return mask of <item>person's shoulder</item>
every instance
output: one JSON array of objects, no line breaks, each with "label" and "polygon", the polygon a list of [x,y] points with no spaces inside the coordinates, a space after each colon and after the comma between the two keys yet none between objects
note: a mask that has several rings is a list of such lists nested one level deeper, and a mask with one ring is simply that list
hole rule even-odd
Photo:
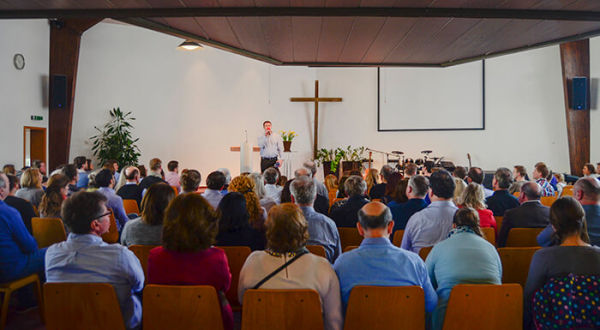
[{"label": "person's shoulder", "polygon": [[489,217],[493,217],[493,211],[489,209],[480,209],[477,211],[481,214],[479,215],[484,215]]}]

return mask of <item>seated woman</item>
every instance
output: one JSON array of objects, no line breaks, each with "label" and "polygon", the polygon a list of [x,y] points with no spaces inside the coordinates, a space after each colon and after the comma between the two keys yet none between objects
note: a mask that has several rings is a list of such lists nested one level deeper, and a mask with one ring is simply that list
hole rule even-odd
[{"label": "seated woman", "polygon": [[[301,210],[296,204],[286,203],[273,207],[269,213],[266,225],[267,249],[263,251],[255,251],[247,259],[241,271],[238,289],[239,301],[243,301],[244,292],[248,289],[313,289],[319,293],[322,305],[325,329],[342,329],[342,314],[339,282],[335,272],[327,260],[310,253],[306,250],[305,245],[308,238],[308,227]],[[295,261],[266,281],[258,285],[266,277],[278,268],[297,255],[301,255]]]},{"label": "seated woman", "polygon": [[333,174],[329,174],[325,177],[324,184],[329,192],[336,191],[337,191],[338,187],[338,178]]},{"label": "seated woman", "polygon": [[268,212],[272,206],[277,204],[274,199],[267,196],[264,181],[263,175],[259,173],[252,173],[247,176],[254,182],[254,188],[253,190],[258,197],[260,205]]},{"label": "seated woman", "polygon": [[464,207],[455,213],[453,221],[453,229],[447,239],[436,244],[431,251],[426,260],[426,264],[431,282],[438,295],[438,304],[432,315],[432,329],[442,329],[447,305],[452,288],[458,284],[501,284],[502,266],[500,258],[495,247],[483,238],[480,230],[478,213],[470,207]]},{"label": "seated woman", "polygon": [[460,208],[467,207],[472,208],[476,210],[479,216],[479,224],[481,228],[489,227],[493,227],[495,232],[497,229],[496,222],[492,211],[488,209],[485,203],[485,193],[482,185],[475,183],[470,183],[465,189],[462,194],[458,206]]},{"label": "seated woman", "polygon": [[409,180],[409,178],[404,178],[399,181],[399,182],[396,187],[395,191],[391,194],[391,200],[387,202],[388,207],[390,207],[404,203],[408,202],[409,198],[407,196],[406,192]]},{"label": "seated woman", "polygon": [[15,196],[29,201],[33,206],[38,207],[41,201],[44,191],[42,188],[42,183],[43,177],[39,169],[35,168],[29,168],[22,173],[20,181],[21,187],[16,193]]},{"label": "seated woman", "polygon": [[369,195],[371,188],[379,183],[378,181],[379,171],[376,169],[372,168],[367,170],[365,177],[365,181],[367,185],[367,195]]},{"label": "seated woman", "polygon": [[224,293],[229,289],[231,282],[231,275],[226,255],[223,250],[212,247],[218,228],[218,215],[206,200],[198,194],[193,193],[179,194],[168,206],[165,213],[163,228],[162,245],[151,250],[148,261],[148,276],[147,283],[152,284],[177,285],[210,285],[214,287],[221,301],[222,316],[225,330],[233,330],[233,315],[231,307],[227,301]]},{"label": "seated woman", "polygon": [[43,196],[39,206],[40,217],[47,218],[61,218],[61,207],[63,202],[67,197],[68,191],[69,179],[65,175],[59,174],[53,174],[48,181],[48,186]]},{"label": "seated woman", "polygon": [[260,205],[260,202],[258,197],[254,191],[254,182],[247,176],[240,175],[232,179],[228,187],[228,192],[238,192],[244,195],[246,202],[248,212],[250,216],[249,221],[252,227],[258,230],[264,230],[264,224],[267,214],[265,208]]},{"label": "seated woman", "polygon": [[553,203],[550,210],[550,222],[561,245],[541,249],[534,254],[530,266],[526,285],[524,291],[524,329],[543,328],[558,328],[562,329],[583,328],[600,328],[600,318],[598,318],[598,307],[600,303],[598,292],[600,273],[600,248],[589,244],[584,211],[581,205],[571,197],[562,197]]},{"label": "seated woman", "polygon": [[[385,192],[383,197],[382,202],[386,204],[390,202],[395,199],[396,200],[402,200],[402,194],[398,194],[398,187],[400,183],[403,178],[402,174],[397,172],[393,172],[389,177],[385,187]],[[405,195],[406,185],[405,185],[403,190],[404,198],[407,199],[401,202],[404,202],[408,200]]]},{"label": "seated woman", "polygon": [[142,200],[141,207],[141,217],[127,221],[121,233],[121,244],[126,246],[135,245],[160,245],[162,241],[163,221],[165,211],[169,203],[175,196],[174,190],[168,184],[162,183],[157,183],[149,187]]},{"label": "seated woman", "polygon": [[265,237],[264,233],[251,227],[249,223],[249,216],[246,205],[246,200],[243,195],[237,192],[230,192],[222,198],[218,206],[221,216],[219,223],[219,232],[216,239],[216,246],[247,246],[253,250],[263,250],[265,246]]}]

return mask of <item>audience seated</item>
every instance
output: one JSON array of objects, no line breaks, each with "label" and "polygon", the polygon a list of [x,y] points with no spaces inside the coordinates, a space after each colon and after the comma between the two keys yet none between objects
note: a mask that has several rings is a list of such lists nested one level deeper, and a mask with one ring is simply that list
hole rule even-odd
[{"label": "audience seated", "polygon": [[511,195],[517,192],[520,192],[521,188],[521,187],[525,182],[529,181],[529,178],[525,167],[521,165],[515,165],[513,171],[514,182],[510,185],[509,192]]},{"label": "audience seated", "polygon": [[417,175],[417,172],[418,168],[416,164],[412,163],[408,163],[406,164],[405,165],[404,174],[404,178],[410,178],[413,176]]},{"label": "audience seated", "polygon": [[398,202],[404,202],[408,199],[405,194],[406,186],[406,180],[404,183],[403,187],[404,188],[400,187],[403,177],[399,172],[394,172],[389,175],[386,185],[383,199],[381,200],[384,204],[388,204],[390,202],[394,200]]},{"label": "audience seated", "polygon": [[277,184],[279,177],[279,173],[277,169],[271,167],[264,170],[263,174],[265,185],[266,196],[274,200],[277,204],[281,203],[281,194],[283,187]]},{"label": "audience seated", "polygon": [[309,236],[307,244],[312,245],[320,245],[324,247],[329,261],[333,263],[338,256],[342,253],[339,233],[333,220],[326,216],[315,211],[313,207],[313,204],[317,196],[316,187],[313,180],[305,176],[293,180],[290,187],[293,200],[301,209],[308,226],[308,230]]},{"label": "audience seated", "polygon": [[460,207],[466,207],[474,209],[477,211],[479,220],[479,226],[484,228],[487,227],[493,227],[495,232],[497,230],[496,223],[494,216],[492,211],[487,209],[486,206],[484,196],[483,186],[479,184],[472,182],[467,187],[463,193],[459,206]]},{"label": "audience seated", "polygon": [[175,160],[173,160],[168,162],[167,166],[167,170],[168,170],[165,174],[165,180],[170,186],[174,186],[175,187],[180,191],[181,191],[180,183],[179,170],[179,162]]},{"label": "audience seated", "polygon": [[291,180],[289,180],[284,184],[281,195],[281,203],[291,203],[292,201],[291,193],[290,190],[290,186],[293,180],[292,178]]},{"label": "audience seated", "polygon": [[128,168],[128,166],[122,168],[120,174],[119,173],[119,178],[115,185],[113,189],[117,192],[124,186],[126,185],[128,181],[126,177],[126,173]]},{"label": "audience seated", "polygon": [[394,168],[387,164],[382,166],[380,173],[381,183],[375,184],[369,193],[370,199],[378,199],[383,200],[385,193],[387,184],[391,174],[395,172]]},{"label": "audience seated", "polygon": [[[32,160],[31,164],[31,168],[36,169],[38,170],[41,175],[42,179],[41,180],[41,184],[43,184],[47,182],[48,178],[46,177],[47,171],[45,162],[41,160]],[[23,183],[21,183],[22,188],[23,187]]]},{"label": "audience seated", "polygon": [[151,186],[143,198],[140,217],[127,221],[122,231],[120,239],[122,244],[126,246],[135,245],[160,245],[162,241],[163,220],[166,208],[170,202],[175,196],[174,190],[169,185],[162,183],[158,183]]},{"label": "audience seated", "polygon": [[418,253],[421,248],[431,246],[446,238],[452,228],[453,216],[457,209],[452,200],[455,188],[454,180],[450,173],[445,170],[441,170],[432,174],[429,179],[430,188],[429,191],[429,196],[432,202],[429,206],[411,216],[406,226],[402,242],[402,248],[408,250]]},{"label": "audience seated", "polygon": [[103,169],[107,169],[110,170],[113,175],[115,180],[115,184],[119,181],[120,177],[119,170],[119,165],[117,160],[113,159],[110,159],[105,161],[102,167]]},{"label": "audience seated", "polygon": [[280,176],[277,182],[277,185],[282,187],[285,186],[285,185],[288,180],[287,176],[281,175]]},{"label": "audience seated", "polygon": [[486,203],[488,207],[493,213],[494,216],[504,216],[505,211],[519,206],[519,202],[517,198],[508,192],[513,180],[511,171],[507,168],[502,167],[497,169],[492,182],[494,189],[494,194],[486,199]]},{"label": "audience seated", "polygon": [[[308,226],[299,207],[289,203],[273,206],[266,223],[267,251],[254,251],[247,259],[241,271],[238,289],[239,301],[243,301],[244,292],[249,289],[312,289],[318,292],[322,302],[325,329],[330,330],[342,329],[343,320],[341,311],[340,290],[338,279],[328,260],[308,252],[305,247],[308,237]],[[289,262],[285,268],[275,273],[276,269]]]},{"label": "audience seated", "polygon": [[347,198],[348,196],[345,191],[344,188],[345,181],[349,178],[350,175],[348,174],[349,175],[343,174],[339,181],[337,196],[335,197],[340,198]]},{"label": "audience seated", "polygon": [[550,172],[546,165],[541,162],[537,163],[532,173],[533,177],[535,181],[542,189],[541,196],[554,196],[555,190],[550,183],[546,178],[547,178]]},{"label": "audience seated", "polygon": [[200,172],[194,169],[184,169],[180,177],[180,181],[182,190],[181,193],[193,193],[197,192],[199,186],[201,181],[201,176]]},{"label": "audience seated", "polygon": [[4,172],[7,176],[10,175],[16,176],[17,174],[15,167],[13,164],[7,164],[3,166],[2,172]]},{"label": "audience seated", "polygon": [[541,228],[546,227],[549,223],[549,208],[540,203],[540,199],[542,192],[541,186],[535,182],[527,182],[522,185],[519,197],[520,206],[505,212],[497,243],[498,247],[505,247],[510,229],[515,228]]},{"label": "audience seated", "polygon": [[592,163],[587,163],[583,165],[582,172],[584,177],[589,177],[596,178],[598,177],[594,166]]},{"label": "audience seated", "polygon": [[123,202],[122,198],[116,194],[113,188],[115,181],[113,174],[107,169],[102,169],[95,177],[94,181],[98,189],[97,191],[102,194],[108,199],[106,205],[112,210],[116,223],[119,232],[121,232],[123,227],[129,219],[124,209]]},{"label": "audience seated", "polygon": [[307,161],[303,163],[303,167],[309,170],[310,172],[310,178],[312,178],[317,188],[317,194],[320,196],[324,197],[327,201],[327,205],[329,205],[329,196],[328,191],[324,184],[322,182],[318,181],[316,177],[317,171],[317,167],[315,162],[313,161]]},{"label": "audience seated", "polygon": [[455,183],[455,188],[452,200],[456,204],[460,204],[461,199],[463,193],[467,186],[466,182],[462,179],[455,177],[454,176],[453,180]]},{"label": "audience seated", "polygon": [[[426,259],[426,263],[430,279],[438,295],[439,300],[436,308],[432,315],[432,329],[442,329],[447,305],[452,288],[458,284],[501,284],[502,274],[502,266],[500,258],[494,246],[484,239],[479,224],[479,214],[474,208],[464,207],[456,212],[453,219],[453,227],[448,238],[435,245]],[[475,186],[481,189],[479,185],[472,183],[468,186]]]},{"label": "audience seated", "polygon": [[15,196],[26,200],[30,202],[33,206],[38,207],[41,201],[44,191],[42,188],[43,176],[39,169],[35,168],[29,168],[23,172],[20,181],[21,188],[15,193]]},{"label": "audience seated", "polygon": [[324,183],[328,191],[337,191],[338,189],[338,177],[333,174],[328,174],[325,178]]},{"label": "audience seated", "polygon": [[225,184],[223,190],[221,190],[221,193],[224,195],[228,193],[228,187],[231,181],[231,175],[229,169],[225,168],[220,168],[216,170],[226,175],[225,176]]},{"label": "audience seated", "polygon": [[78,172],[76,166],[73,164],[68,164],[61,168],[60,173],[66,177],[67,177],[68,181],[68,187],[67,196],[69,196],[78,191],[79,189],[76,184],[77,184],[78,178]]},{"label": "audience seated", "polygon": [[221,193],[221,190],[224,189],[225,183],[225,176],[222,172],[218,171],[213,171],[207,176],[206,181],[207,187],[205,191],[202,195],[209,203],[216,210],[223,196]]},{"label": "audience seated", "polygon": [[127,180],[125,184],[117,190],[117,194],[123,199],[135,200],[138,204],[138,208],[141,208],[142,190],[138,184],[140,176],[139,171],[135,166],[129,166],[124,169],[123,177]]},{"label": "audience seated", "polygon": [[[77,192],[65,201],[62,210],[62,218],[70,232],[66,241],[51,245],[46,254],[46,278],[48,282],[98,282],[111,284],[115,289],[120,305],[121,312],[127,329],[135,329],[140,327],[142,318],[142,307],[139,299],[134,293],[142,291],[144,282],[144,273],[137,257],[125,247],[119,244],[108,244],[102,241],[101,235],[109,231],[110,223],[110,213],[107,208],[105,196],[97,192]],[[109,170],[102,170],[109,173],[111,181],[115,181]]]},{"label": "audience seated", "polygon": [[564,197],[557,200],[550,209],[550,220],[561,245],[541,249],[534,254],[530,266],[526,285],[524,291],[524,329],[533,329],[535,323],[535,328],[542,329],[559,328],[563,329],[584,328],[600,328],[600,321],[597,317],[599,300],[598,291],[598,276],[600,276],[600,247],[590,246],[586,228],[585,213],[582,207],[574,198]]},{"label": "audience seated", "polygon": [[[315,211],[329,217],[329,199],[324,197],[323,195],[319,194],[319,191],[317,191],[317,196],[313,204]],[[305,167],[298,169],[294,172],[295,178],[306,177],[310,178],[317,185],[319,182],[311,176],[310,169]],[[290,195],[290,200],[286,202],[291,202],[291,192]],[[289,185],[288,188],[289,190]],[[283,190],[282,193],[283,195]]]},{"label": "audience seated", "polygon": [[268,212],[272,206],[277,204],[275,200],[267,196],[266,193],[263,176],[259,173],[252,173],[247,176],[254,182],[254,191],[258,197],[261,206]]},{"label": "audience seated", "polygon": [[17,177],[9,174],[7,175],[9,187],[8,197],[7,195],[4,201],[7,205],[12,207],[16,209],[20,214],[24,224],[30,234],[32,233],[32,229],[31,218],[36,217],[35,211],[31,203],[24,199],[14,196],[19,187],[19,183]]},{"label": "audience seated", "polygon": [[171,203],[165,211],[162,245],[151,250],[148,261],[148,284],[175,285],[210,285],[214,287],[221,301],[223,323],[226,330],[233,330],[233,315],[231,307],[227,301],[224,294],[229,288],[231,284],[231,276],[227,258],[223,250],[213,247],[218,229],[218,217],[217,213],[204,198],[197,194],[191,193],[178,195]]},{"label": "audience seated", "polygon": [[250,217],[249,220],[251,226],[260,231],[264,231],[264,223],[267,216],[267,212],[260,204],[259,198],[254,191],[254,182],[246,176],[236,176],[231,182],[229,186],[229,192],[238,192],[243,194],[246,200],[247,209]]},{"label": "audience seated", "polygon": [[379,172],[377,169],[373,168],[366,170],[365,179],[364,177],[367,187],[367,194],[369,194],[371,190],[371,189],[374,185],[378,184],[378,180]]},{"label": "audience seated", "polygon": [[[403,203],[408,202],[409,198],[406,193],[408,186],[409,178],[401,178],[397,184],[395,190],[388,195],[391,200],[387,200],[382,201],[389,207]],[[393,178],[396,173],[392,176]],[[396,174],[400,175],[399,173]],[[389,186],[389,181],[388,184]]]},{"label": "audience seated", "polygon": [[484,174],[482,169],[478,167],[471,167],[468,172],[466,180],[468,184],[473,182],[480,185],[484,188],[485,198],[490,197],[493,193],[493,191],[484,187],[483,186]]},{"label": "audience seated", "polygon": [[397,230],[404,230],[408,221],[412,215],[428,206],[424,199],[428,192],[429,188],[429,181],[426,177],[419,175],[414,175],[408,180],[408,184],[406,188],[407,201],[403,203],[397,203],[393,201],[388,204],[394,220],[394,232]]},{"label": "audience seated", "polygon": [[[358,220],[357,213],[363,206],[370,201],[365,198],[366,188],[366,183],[360,176],[352,175],[344,183],[344,191],[349,197],[346,199],[338,202],[332,206],[330,214],[337,227],[355,227]],[[376,189],[376,185],[373,189]]]},{"label": "audience seated", "polygon": [[47,218],[60,218],[61,214],[61,208],[63,201],[67,198],[69,182],[69,179],[65,176],[61,174],[53,174],[48,181],[48,185],[40,203],[39,208],[40,217]]},{"label": "audience seated", "polygon": [[560,173],[553,173],[553,175],[557,182],[556,184],[558,196],[562,196],[563,189],[567,186],[567,183],[566,183],[564,174]]},{"label": "audience seated", "polygon": [[453,177],[457,178],[461,180],[465,181],[467,176],[467,170],[465,167],[461,166],[457,166],[452,173]]},{"label": "audience seated", "polygon": [[253,250],[263,250],[265,247],[265,233],[250,226],[249,220],[249,216],[246,205],[246,199],[241,193],[235,192],[230,192],[222,198],[217,208],[220,212],[219,231],[216,237],[216,246],[247,246]]},{"label": "audience seated", "polygon": [[339,278],[342,300],[345,312],[352,288],[358,285],[405,286],[419,286],[423,288],[425,295],[425,308],[427,312],[433,311],[437,302],[437,296],[432,286],[424,263],[418,255],[398,248],[391,243],[389,237],[392,232],[394,224],[390,210],[381,202],[370,202],[361,208],[358,214],[358,220],[357,227],[359,232],[364,239],[358,248],[342,254],[335,262],[334,268]]},{"label": "audience seated", "polygon": [[146,177],[143,178],[139,184],[142,191],[148,188],[153,184],[158,183],[168,183],[163,180],[161,173],[162,169],[162,164],[161,160],[157,158],[152,158],[149,163],[149,170]]},{"label": "audience seated", "polygon": [[74,165],[76,166],[77,172],[77,180],[76,187],[79,189],[83,189],[87,188],[89,180],[88,176],[89,172],[88,164],[87,160],[85,156],[78,156],[74,158]]}]

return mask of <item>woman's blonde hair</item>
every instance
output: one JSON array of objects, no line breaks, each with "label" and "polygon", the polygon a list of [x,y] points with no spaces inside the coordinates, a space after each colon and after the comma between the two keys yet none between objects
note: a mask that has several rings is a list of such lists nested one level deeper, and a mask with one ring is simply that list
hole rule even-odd
[{"label": "woman's blonde hair", "polygon": [[59,174],[55,174],[50,177],[48,182],[48,186],[41,200],[39,207],[40,214],[41,214],[45,217],[60,217],[61,213],[61,207],[65,197],[61,193],[61,189],[66,187],[69,183],[69,179],[65,175]]},{"label": "woman's blonde hair", "polygon": [[338,189],[338,179],[335,175],[331,174],[330,174],[325,177],[324,183],[326,187],[329,191],[334,191]]},{"label": "woman's blonde hair", "polygon": [[487,207],[485,203],[485,195],[484,190],[482,185],[472,182],[465,189],[461,197],[460,205],[472,208],[476,210],[486,209]]},{"label": "woman's blonde hair", "polygon": [[268,248],[273,252],[282,253],[294,252],[305,246],[309,237],[308,232],[308,225],[300,208],[296,204],[290,203],[285,203],[274,206],[270,209],[266,223],[266,235]]},{"label": "woman's blonde hair", "polygon": [[22,188],[36,188],[41,189],[42,187],[42,183],[40,179],[41,174],[38,168],[29,168],[23,172],[20,182]]},{"label": "woman's blonde hair", "polygon": [[246,176],[238,176],[233,178],[228,187],[228,192],[238,192],[244,195],[246,199],[247,209],[250,217],[249,220],[250,224],[255,228],[262,228],[264,224],[262,209],[257,195],[254,191],[255,187],[253,180]]},{"label": "woman's blonde hair", "polygon": [[368,170],[367,171],[365,178],[365,181],[367,185],[367,193],[369,193],[372,187],[378,183],[377,180],[378,175],[379,171],[376,169],[372,168]]},{"label": "woman's blonde hair", "polygon": [[454,176],[455,188],[453,196],[453,201],[456,205],[460,205],[461,201],[462,195],[466,187],[466,183],[462,179],[455,177]]}]

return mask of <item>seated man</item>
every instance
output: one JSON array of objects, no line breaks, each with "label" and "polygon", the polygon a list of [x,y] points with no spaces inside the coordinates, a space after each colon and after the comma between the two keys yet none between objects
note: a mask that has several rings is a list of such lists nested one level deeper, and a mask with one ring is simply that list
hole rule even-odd
[{"label": "seated man", "polygon": [[418,253],[421,248],[431,246],[442,240],[446,239],[452,228],[454,214],[458,208],[455,205],[452,200],[454,194],[455,184],[454,179],[448,171],[444,170],[439,170],[431,175],[429,179],[430,186],[429,193],[431,204],[422,210],[414,214],[409,220],[406,226],[402,242],[402,248],[413,252]]},{"label": "seated man", "polygon": [[[323,196],[319,194],[317,189],[317,195],[315,200],[313,204],[315,211],[329,217],[329,200]],[[308,177],[306,178],[312,179],[315,183],[316,181],[312,176],[310,169],[303,167],[294,171],[295,178]],[[283,193],[283,188],[282,191]]]},{"label": "seated man", "polygon": [[317,196],[317,189],[314,180],[304,176],[292,181],[290,188],[292,201],[299,206],[303,213],[308,225],[309,238],[306,244],[313,245],[320,245],[324,247],[329,261],[333,263],[341,253],[341,245],[338,231],[334,222],[328,217],[315,211],[313,207],[313,204]]},{"label": "seated man", "polygon": [[348,199],[340,201],[333,205],[331,209],[330,215],[336,224],[337,227],[355,227],[358,220],[357,213],[363,206],[369,202],[364,196],[367,189],[366,183],[361,176],[351,175],[344,183],[344,188],[345,192],[348,196]]},{"label": "seated man", "polygon": [[221,190],[224,189],[226,179],[224,173],[217,171],[213,171],[207,176],[206,180],[207,188],[202,195],[209,203],[216,210],[223,196],[221,193]]},{"label": "seated man", "polygon": [[126,179],[126,183],[117,191],[117,195],[118,195],[123,199],[129,199],[136,200],[139,209],[141,210],[142,189],[138,186],[140,174],[137,168],[133,166],[128,166],[125,170],[124,174]]},{"label": "seated man", "polygon": [[32,223],[31,219],[34,217],[37,217],[32,204],[28,201],[24,199],[15,196],[16,192],[19,188],[19,183],[17,177],[13,175],[7,174],[10,190],[4,201],[7,205],[13,207],[19,212],[28,232],[32,234]]},{"label": "seated man", "polygon": [[87,163],[87,160],[85,156],[78,156],[74,158],[74,165],[76,166],[77,170],[77,180],[76,187],[79,189],[83,189],[87,188],[89,181],[88,174],[89,176],[89,171]]},{"label": "seated man", "polygon": [[334,268],[339,278],[343,307],[345,312],[352,287],[359,285],[392,286],[419,286],[423,288],[425,295],[425,308],[427,312],[433,311],[437,303],[437,296],[431,284],[425,264],[418,255],[398,248],[391,244],[389,237],[392,232],[394,225],[390,210],[383,204],[379,202],[370,202],[359,210],[357,226],[359,233],[365,238],[357,249],[344,253],[335,261]]},{"label": "seated man", "polygon": [[107,198],[97,192],[78,192],[63,202],[62,213],[62,218],[70,232],[67,240],[50,246],[46,255],[46,277],[48,282],[107,283],[111,284],[114,288],[119,301],[121,311],[126,328],[131,329],[139,328],[141,324],[142,308],[140,301],[133,293],[142,291],[144,283],[144,274],[138,258],[130,250],[119,244],[107,244],[102,241],[101,235],[107,232],[110,226],[109,213],[106,206]]},{"label": "seated man", "polygon": [[535,181],[542,188],[541,192],[541,196],[547,197],[548,196],[554,196],[555,190],[548,180],[546,179],[551,171],[548,168],[542,161],[536,164],[532,174]]},{"label": "seated man", "polygon": [[540,199],[542,192],[542,188],[535,182],[527,182],[522,185],[519,198],[520,206],[505,212],[503,220],[498,236],[497,247],[505,247],[510,229],[515,228],[541,228],[546,227],[549,223],[549,208],[541,204]]},{"label": "seated man", "polygon": [[266,197],[273,199],[277,204],[281,204],[281,194],[283,187],[277,184],[279,177],[279,171],[272,167],[266,169],[263,173],[265,184]]},{"label": "seated man", "polygon": [[163,178],[161,174],[162,166],[162,161],[157,158],[152,158],[149,163],[149,170],[146,177],[143,178],[139,185],[142,190],[143,191],[150,187],[153,183],[167,183]]},{"label": "seated man", "polygon": [[409,199],[407,202],[393,205],[390,209],[395,223],[394,228],[394,232],[397,230],[404,230],[410,217],[417,212],[418,212],[427,207],[427,203],[425,199],[429,189],[429,182],[426,177],[419,175],[415,175],[410,178],[406,190],[406,194]]},{"label": "seated man", "polygon": [[505,211],[519,206],[519,202],[517,198],[510,194],[508,191],[512,183],[512,172],[507,168],[498,168],[494,176],[492,183],[495,191],[494,191],[493,195],[487,198],[486,202],[488,209],[492,210],[494,216],[504,216]]},{"label": "seated man", "polygon": [[483,186],[484,174],[481,168],[477,167],[471,167],[468,172],[466,180],[467,180],[467,183],[475,182],[476,183],[482,185],[485,195],[486,198],[492,195],[493,191]]},{"label": "seated man", "polygon": [[123,202],[122,198],[116,194],[113,188],[115,184],[115,180],[113,175],[108,169],[104,169],[98,172],[95,178],[95,183],[98,188],[98,192],[104,195],[107,199],[106,205],[112,210],[115,218],[117,227],[120,233],[125,224],[129,219],[124,209]]},{"label": "seated man", "polygon": [[317,194],[326,198],[328,203],[329,203],[329,194],[327,189],[323,183],[317,180],[315,176],[317,172],[317,167],[315,162],[313,161],[307,161],[303,163],[303,167],[309,170],[310,172],[310,176],[315,182],[315,184],[317,188]]},{"label": "seated man", "polygon": [[180,192],[181,190],[180,184],[179,169],[179,162],[175,160],[173,160],[168,162],[167,167],[167,171],[164,176],[165,177],[165,181],[170,185],[176,187]]}]

